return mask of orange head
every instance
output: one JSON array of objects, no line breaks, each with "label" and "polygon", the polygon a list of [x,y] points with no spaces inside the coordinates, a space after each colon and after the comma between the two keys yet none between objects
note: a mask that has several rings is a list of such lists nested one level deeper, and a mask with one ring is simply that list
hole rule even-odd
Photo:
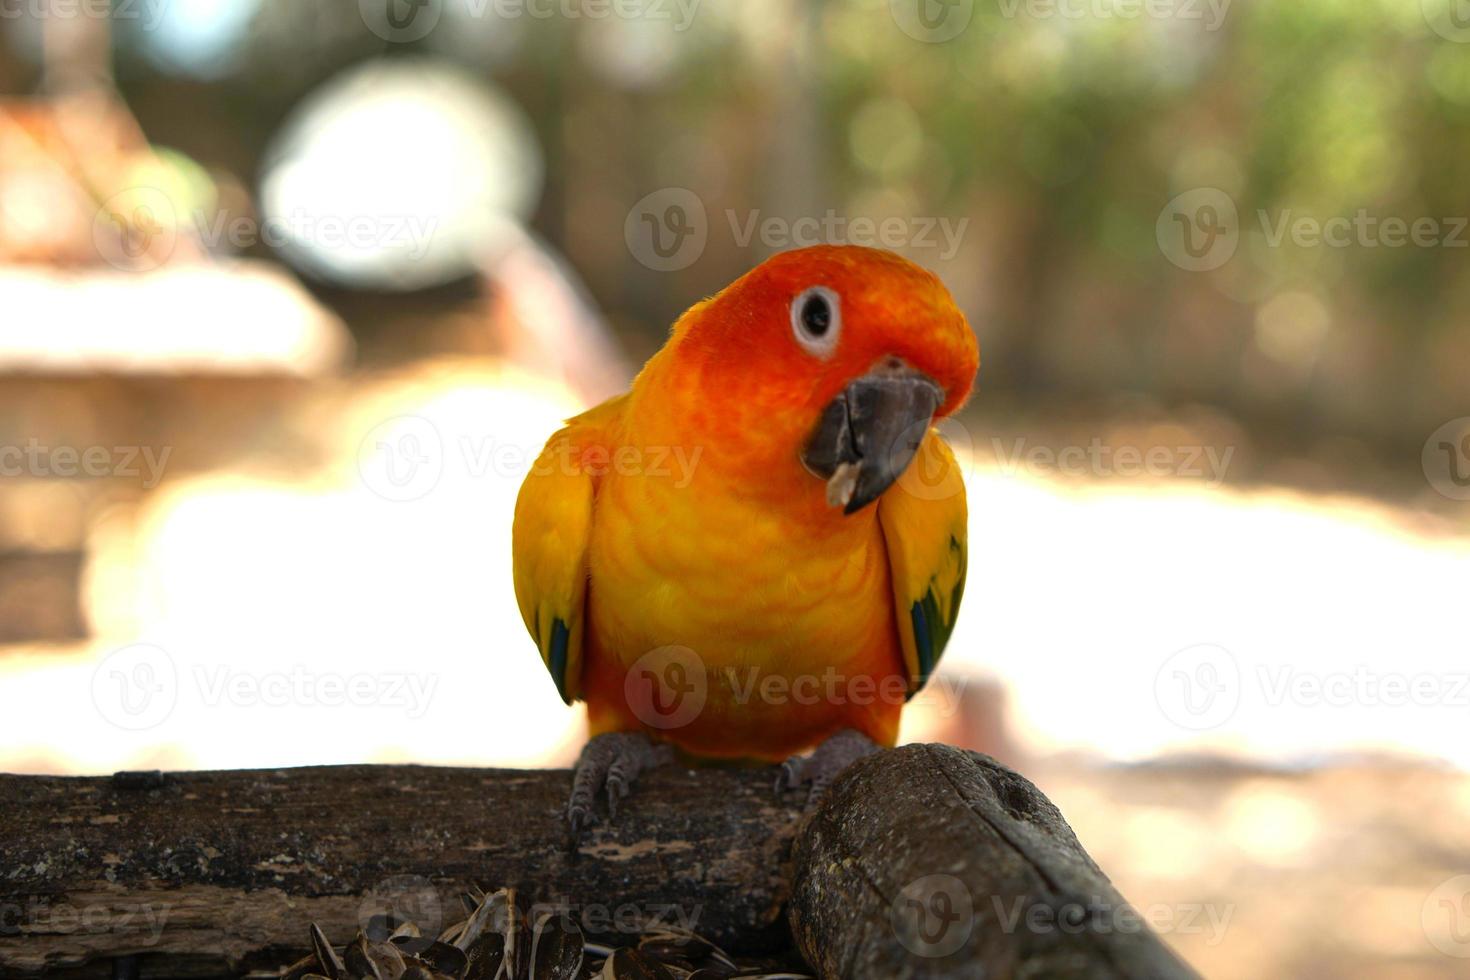
[{"label": "orange head", "polygon": [[639,380],[667,393],[663,408],[675,414],[678,431],[709,448],[706,459],[722,458],[752,472],[752,479],[785,494],[793,486],[826,495],[827,502],[851,514],[874,500],[904,471],[932,418],[953,413],[967,398],[978,367],[978,342],[963,315],[938,277],[891,252],[856,246],[816,246],[774,256],[681,318],[652,378]]}]

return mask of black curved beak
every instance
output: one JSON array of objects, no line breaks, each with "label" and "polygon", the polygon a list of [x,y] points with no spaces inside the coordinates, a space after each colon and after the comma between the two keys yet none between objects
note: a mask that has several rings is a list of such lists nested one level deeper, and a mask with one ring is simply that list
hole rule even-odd
[{"label": "black curved beak", "polygon": [[801,454],[806,469],[827,482],[827,502],[850,515],[878,498],[901,476],[913,458],[943,398],[943,391],[933,379],[901,363],[887,363],[854,380],[824,409],[819,423]]}]

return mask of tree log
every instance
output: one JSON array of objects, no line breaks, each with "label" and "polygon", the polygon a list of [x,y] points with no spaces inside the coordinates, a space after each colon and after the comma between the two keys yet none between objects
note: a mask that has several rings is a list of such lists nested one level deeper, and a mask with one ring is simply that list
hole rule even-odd
[{"label": "tree log", "polygon": [[333,943],[345,943],[371,915],[392,911],[433,933],[463,917],[458,896],[473,886],[517,888],[520,907],[565,910],[595,939],[629,945],[653,922],[682,924],[740,954],[797,947],[823,978],[1187,978],[1193,976],[1137,918],[1080,846],[1057,810],[1030,782],[984,756],[936,745],[910,746],[864,758],[838,779],[812,816],[802,823],[799,792],[776,797],[770,769],[689,771],[667,766],[644,775],[610,827],[597,826],[573,849],[561,813],[570,787],[569,773],[375,766],[224,772],[118,774],[110,778],[0,776],[0,976],[109,976],[116,965],[150,977],[227,976],[279,966],[307,952],[307,923],[319,923]]},{"label": "tree log", "polygon": [[1029,781],[985,756],[942,745],[912,745],[861,759],[840,776],[794,844],[790,920],[798,948],[825,980],[904,980],[908,978],[1072,978],[1094,980],[1195,977],[1130,908],[1083,849],[1055,806]]},{"label": "tree log", "polygon": [[782,913],[787,894],[784,866],[800,814],[800,796],[776,797],[771,770],[684,770],[669,766],[644,774],[611,828],[599,824],[572,850],[562,815],[571,780],[566,771],[510,771],[398,766],[345,766],[278,770],[125,774],[109,777],[0,776],[0,977],[51,974],[110,977],[114,957],[137,955],[144,976],[224,976],[287,962],[308,951],[308,923],[318,922],[333,942],[346,943],[369,916],[394,908],[430,932],[464,918],[458,896],[470,887],[517,887],[522,909],[535,904],[567,909],[589,934],[631,944],[648,920],[682,923],[731,949],[754,952],[790,946]]}]

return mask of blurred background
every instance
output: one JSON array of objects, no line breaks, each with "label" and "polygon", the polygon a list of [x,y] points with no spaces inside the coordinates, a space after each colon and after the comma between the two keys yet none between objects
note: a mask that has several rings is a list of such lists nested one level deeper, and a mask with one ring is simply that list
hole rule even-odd
[{"label": "blurred background", "polygon": [[1470,644],[1463,624],[1470,570],[1470,11],[1461,0],[108,0],[104,0],[6,0],[0,4],[0,769],[37,774],[404,761],[495,766],[569,765],[585,736],[580,713],[561,705],[516,614],[508,569],[511,503],[533,457],[561,419],[622,389],[680,312],[776,251],[826,240],[891,247],[939,273],[979,335],[983,364],[972,405],[945,430],[965,461],[973,526],[965,610],[939,675],[906,716],[904,737],[974,746],[1022,769],[1050,793],[1115,883],[1209,977],[1428,977],[1470,969]]}]

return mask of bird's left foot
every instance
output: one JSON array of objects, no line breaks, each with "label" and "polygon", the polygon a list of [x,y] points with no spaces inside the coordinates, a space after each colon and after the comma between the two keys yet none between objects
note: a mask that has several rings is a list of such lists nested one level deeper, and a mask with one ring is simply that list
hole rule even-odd
[{"label": "bird's left foot", "polygon": [[777,793],[809,783],[807,809],[813,807],[834,779],[851,764],[858,759],[882,750],[880,746],[865,735],[853,729],[844,729],[825,740],[809,755],[792,757],[782,764],[776,783]]},{"label": "bird's left foot", "polygon": [[567,819],[573,836],[577,838],[585,827],[597,821],[594,801],[605,788],[609,820],[615,819],[617,804],[644,770],[673,761],[674,756],[672,746],[656,743],[640,732],[615,732],[593,736],[583,749],[574,773],[573,789],[567,807]]}]

